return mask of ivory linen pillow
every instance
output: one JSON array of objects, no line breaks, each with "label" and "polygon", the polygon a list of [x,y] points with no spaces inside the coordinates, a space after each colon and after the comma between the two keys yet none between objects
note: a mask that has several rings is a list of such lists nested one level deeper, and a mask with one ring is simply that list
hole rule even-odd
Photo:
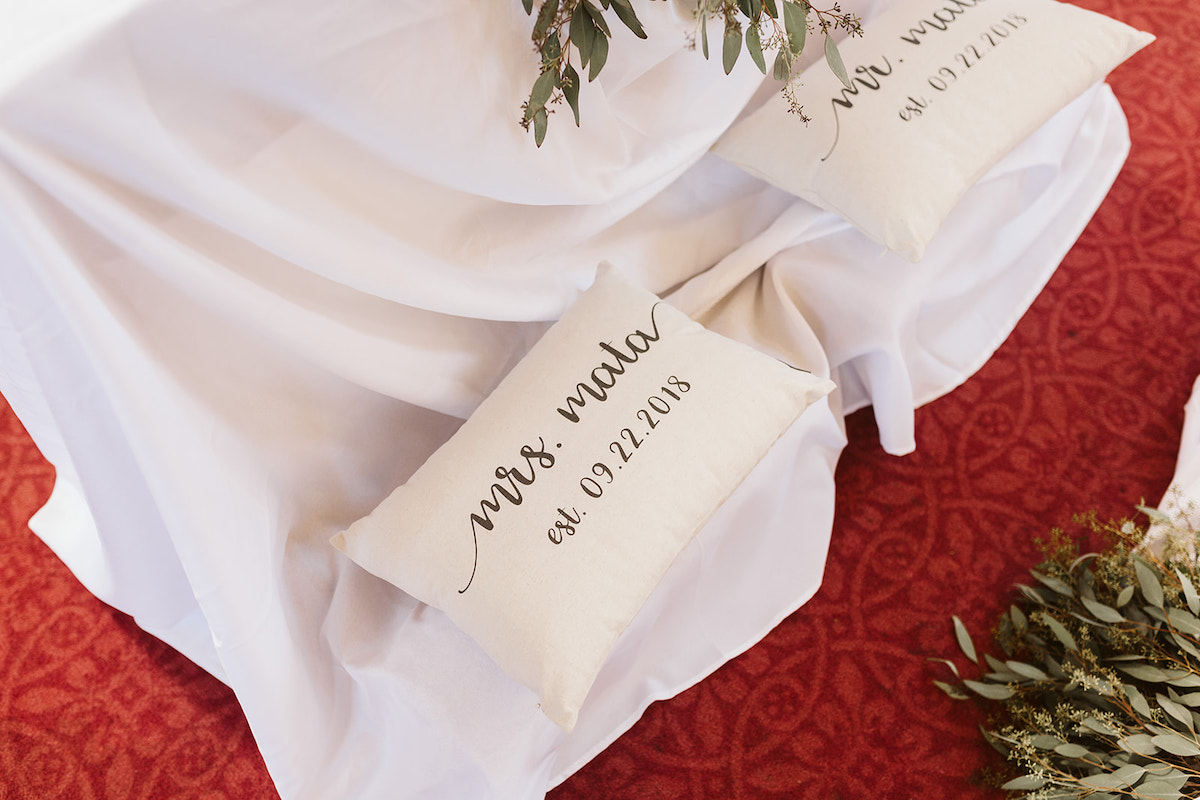
[{"label": "ivory linen pillow", "polygon": [[1005,155],[1071,101],[1155,37],[1097,13],[1051,0],[906,0],[864,24],[862,37],[846,39],[839,46],[852,89],[845,87],[824,63],[816,63],[801,74],[794,96],[813,120],[806,126],[779,94],[731,129],[714,145],[713,152],[748,172],[847,219],[870,238],[916,261],[961,196]]},{"label": "ivory linen pillow", "polygon": [[417,472],[370,513],[333,538],[334,545],[367,570],[444,612],[507,672],[537,693],[544,714],[568,731],[605,658],[679,552],[802,411],[834,388],[833,384],[709,331],[604,265],[594,283],[531,350],[453,436]]}]

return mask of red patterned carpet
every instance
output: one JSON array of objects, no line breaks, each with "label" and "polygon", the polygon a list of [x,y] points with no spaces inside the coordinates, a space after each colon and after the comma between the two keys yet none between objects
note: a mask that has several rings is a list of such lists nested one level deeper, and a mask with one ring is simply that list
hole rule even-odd
[{"label": "red patterned carpet", "polygon": [[[1159,40],[1110,77],[1129,118],[1133,151],[1109,198],[1015,333],[975,378],[917,414],[918,453],[899,459],[881,453],[869,411],[849,419],[850,441],[838,470],[838,510],[825,582],[817,596],[758,645],[692,690],[652,707],[632,730],[550,796],[551,800],[758,800],[768,798],[1001,798],[982,778],[1001,764],[975,728],[985,718],[979,706],[948,700],[930,682],[941,673],[926,658],[956,654],[949,616],[956,612],[979,634],[1007,604],[1009,589],[1039,557],[1034,539],[1055,525],[1069,526],[1072,513],[1095,508],[1102,516],[1126,516],[1141,498],[1156,504],[1171,478],[1185,400],[1200,366],[1200,0],[1087,0],[1081,4],[1158,34]],[[53,475],[5,404],[0,403],[0,800],[104,799],[255,800],[276,796],[238,706],[230,691],[87,593],[25,526],[50,491]]]}]

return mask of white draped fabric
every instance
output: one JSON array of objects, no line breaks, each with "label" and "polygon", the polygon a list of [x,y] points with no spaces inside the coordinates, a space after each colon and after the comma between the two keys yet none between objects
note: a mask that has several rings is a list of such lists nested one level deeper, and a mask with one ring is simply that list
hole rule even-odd
[{"label": "white draped fabric", "polygon": [[[712,142],[770,89],[747,58],[728,76],[687,45],[693,23],[677,2],[638,5],[649,40],[615,29],[609,65],[581,91],[582,128],[561,108],[540,151],[516,122],[537,68],[528,40],[529,21],[515,0],[267,0],[20,3],[0,0],[0,177],[0,388],[58,473],[52,497],[30,524],[89,589],[234,688],[283,798],[538,798],[628,728],[648,704],[688,687],[752,644],[817,591],[830,534],[843,413],[873,404],[884,446],[897,455],[913,449],[913,408],[957,386],[990,356],[1043,285],[1107,191],[1129,148],[1122,111],[1105,85],[1088,92],[1007,157],[962,202],[919,264],[883,252],[843,222],[706,155]],[[372,508],[439,446],[584,287],[604,259],[716,330],[836,380],[840,391],[804,414],[684,552],[618,643],[569,737],[538,712],[534,695],[507,677],[440,614],[348,563],[327,538]]]},{"label": "white draped fabric", "polygon": [[1162,556],[1170,541],[1194,558],[1196,554],[1196,534],[1200,532],[1200,378],[1196,379],[1192,394],[1185,407],[1185,415],[1175,473],[1167,492],[1158,507],[1166,518],[1151,521],[1145,543],[1152,552]]}]

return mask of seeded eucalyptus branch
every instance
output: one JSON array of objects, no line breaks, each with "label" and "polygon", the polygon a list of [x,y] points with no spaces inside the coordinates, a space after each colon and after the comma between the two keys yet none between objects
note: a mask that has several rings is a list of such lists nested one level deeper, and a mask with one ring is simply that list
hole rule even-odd
[{"label": "seeded eucalyptus branch", "polygon": [[[1154,509],[1138,507],[1160,523],[1177,526],[1165,551],[1157,556],[1141,546],[1147,529],[1131,522],[1101,523],[1092,515],[1079,519],[1090,530],[1113,537],[1114,544],[1103,552],[1078,555],[1077,546],[1060,531],[1053,532],[1045,563],[1030,573],[1037,583],[1019,586],[1021,597],[1000,620],[994,639],[1006,658],[983,656],[990,671],[975,679],[961,679],[954,662],[937,659],[954,671],[955,682],[936,682],[949,696],[964,700],[972,694],[1003,705],[1005,721],[983,734],[1021,773],[1000,787],[1028,800],[1112,800],[1123,797],[1168,800],[1200,796],[1200,575],[1195,558],[1196,532],[1179,526]],[[981,663],[966,627],[956,616],[953,623],[961,650],[972,663]]]},{"label": "seeded eucalyptus branch", "polygon": [[[612,33],[609,12],[640,39],[647,36],[630,0],[543,0],[534,15],[534,0],[521,0],[526,13],[534,17],[532,40],[540,59],[540,69],[527,101],[522,106],[522,127],[533,132],[538,147],[545,138],[551,106],[565,100],[573,114],[576,125],[580,125],[579,96],[582,81],[580,71],[586,72],[588,83],[596,79],[607,61]],[[853,88],[835,42],[828,33],[839,28],[852,35],[861,35],[861,20],[855,15],[842,12],[838,2],[826,10],[817,9],[804,0],[696,0],[697,34],[704,57],[709,58],[708,26],[711,19],[721,28],[722,63],[726,74],[730,73],[744,48],[764,76],[767,71],[766,52],[776,51],[771,74],[783,84],[790,109],[807,123],[808,119],[793,93],[793,69],[804,48],[808,32],[818,31],[825,36],[824,53],[828,66],[848,88]]]}]

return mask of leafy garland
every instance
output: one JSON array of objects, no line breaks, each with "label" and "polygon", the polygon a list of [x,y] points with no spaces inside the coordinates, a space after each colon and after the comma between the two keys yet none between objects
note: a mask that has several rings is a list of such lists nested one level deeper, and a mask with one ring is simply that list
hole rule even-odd
[{"label": "leafy garland", "polygon": [[[830,30],[841,29],[852,35],[861,35],[861,21],[855,14],[843,13],[837,1],[827,10],[816,9],[804,0],[696,0],[697,35],[705,58],[709,58],[708,21],[717,19],[722,28],[722,60],[725,73],[730,73],[744,48],[764,76],[767,72],[765,53],[775,49],[772,76],[785,84],[784,91],[792,111],[808,121],[792,92],[793,69],[804,48],[808,31],[817,30],[825,36],[824,55],[830,68],[846,86],[853,89]],[[582,81],[580,71],[586,71],[589,83],[599,75],[608,58],[612,30],[607,15],[609,11],[640,39],[648,38],[630,0],[543,0],[534,18],[532,40],[541,62],[539,74],[523,107],[522,125],[526,131],[532,129],[538,148],[544,140],[551,106],[565,99],[573,114],[576,125],[580,125],[579,96]],[[534,0],[521,0],[526,14],[533,15]],[[572,62],[572,52],[578,62],[578,70]]]},{"label": "leafy garland", "polygon": [[[1195,559],[1197,535],[1156,510],[1139,506],[1153,521],[1175,528],[1161,557],[1144,549],[1146,529],[1129,521],[1100,524],[1093,515],[1078,519],[1094,532],[1114,537],[1115,544],[1103,553],[1078,554],[1077,546],[1056,530],[1047,549],[1047,560],[1031,573],[1038,585],[1019,585],[1021,597],[1001,619],[994,637],[1006,660],[984,655],[989,672],[976,679],[961,679],[953,662],[937,659],[954,671],[955,683],[934,682],[951,697],[964,700],[970,693],[1003,704],[1006,722],[983,734],[1022,773],[1000,787],[1028,800],[1113,800],[1124,797],[1163,800],[1200,796],[1200,567]],[[959,646],[973,663],[981,663],[962,620],[953,618]]]}]

